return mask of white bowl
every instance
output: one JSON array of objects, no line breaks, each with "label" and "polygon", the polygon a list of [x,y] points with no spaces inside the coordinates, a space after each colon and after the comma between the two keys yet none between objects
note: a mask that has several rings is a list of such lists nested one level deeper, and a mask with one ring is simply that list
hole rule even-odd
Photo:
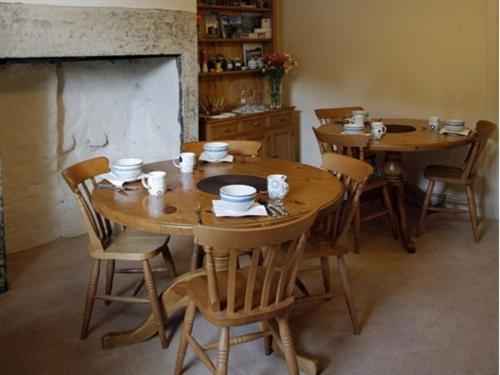
[{"label": "white bowl", "polygon": [[229,209],[240,211],[246,211],[252,206],[255,201],[256,196],[257,192],[255,188],[251,186],[247,185],[238,185],[227,185],[220,188],[220,195],[221,199],[225,206]]},{"label": "white bowl", "polygon": [[143,163],[142,159],[129,158],[124,159],[120,159],[116,161],[111,164],[111,169],[114,174],[118,177],[124,179],[132,179],[137,177],[141,174],[141,170]]},{"label": "white bowl", "polygon": [[448,127],[457,127],[462,128],[465,126],[465,122],[464,120],[456,119],[450,119],[445,121],[445,125]]},{"label": "white bowl", "polygon": [[365,119],[368,119],[369,113],[369,112],[361,110],[356,110],[351,112],[352,116],[359,115],[363,115]]},{"label": "white bowl", "polygon": [[221,142],[208,142],[204,144],[204,152],[207,157],[211,160],[217,161],[223,159],[227,156],[228,152],[229,146],[227,143]]}]

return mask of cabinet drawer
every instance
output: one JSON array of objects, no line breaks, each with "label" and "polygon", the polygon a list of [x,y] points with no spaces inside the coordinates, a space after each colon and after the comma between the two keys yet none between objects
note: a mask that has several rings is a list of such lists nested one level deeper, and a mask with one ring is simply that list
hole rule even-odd
[{"label": "cabinet drawer", "polygon": [[271,116],[271,118],[270,123],[272,127],[285,126],[291,125],[291,114],[289,113],[285,113],[283,114],[275,115]]},{"label": "cabinet drawer", "polygon": [[210,134],[211,132],[211,138],[221,138],[232,136],[238,134],[239,130],[239,123],[229,123],[231,124],[211,125]]},{"label": "cabinet drawer", "polygon": [[241,124],[241,131],[243,132],[247,132],[257,130],[262,130],[266,128],[266,122],[267,124],[266,118],[257,118],[259,119],[254,119],[242,121]]}]

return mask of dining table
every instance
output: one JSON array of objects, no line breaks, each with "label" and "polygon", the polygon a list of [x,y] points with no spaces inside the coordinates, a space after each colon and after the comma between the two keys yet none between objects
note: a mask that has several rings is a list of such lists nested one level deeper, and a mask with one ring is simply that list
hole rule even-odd
[{"label": "dining table", "polygon": [[[152,163],[144,165],[143,171],[167,171],[167,192],[161,197],[149,195],[147,190],[138,181],[129,185],[136,190],[121,190],[95,189],[92,194],[93,205],[100,214],[118,224],[138,230],[152,233],[176,236],[193,236],[193,226],[198,224],[223,226],[252,227],[270,226],[292,220],[313,211],[334,210],[342,201],[344,189],[343,184],[334,176],[325,170],[296,162],[278,159],[243,156],[236,156],[232,163],[211,163],[199,162],[193,173],[181,173],[170,160]],[[200,183],[216,176],[260,177],[265,181],[266,177],[272,174],[284,174],[288,177],[289,192],[283,202],[289,215],[280,217],[272,216],[244,217],[216,217],[212,208],[212,201],[218,199],[218,195],[200,190]],[[168,320],[174,313],[187,305],[187,297],[176,292],[174,286],[178,282],[194,277],[202,266],[199,262],[199,248],[193,240],[191,271],[180,276],[161,294],[160,299],[164,314],[165,327],[169,327]],[[151,313],[140,325],[131,331],[107,333],[102,339],[103,348],[107,349],[139,343],[152,337],[158,332],[154,318]],[[299,353],[297,355],[299,366],[305,374],[318,374],[318,362],[315,358]],[[222,269],[227,263],[227,259],[217,259],[216,266]],[[260,191],[257,197],[261,199],[269,199],[265,191]]]},{"label": "dining table", "polygon": [[[382,118],[381,120],[387,128],[387,133],[379,139],[371,138],[366,150],[385,153],[383,172],[393,189],[393,194],[396,204],[398,215],[400,238],[404,247],[408,253],[415,253],[416,249],[413,239],[413,235],[408,226],[405,202],[405,167],[401,154],[454,148],[471,144],[474,138],[473,130],[468,135],[448,134],[443,134],[439,131],[431,130],[428,124],[428,120],[412,119]],[[316,131],[328,134],[343,134],[344,130],[341,122],[333,122],[319,127]],[[363,131],[369,136],[371,130],[368,128]]]}]

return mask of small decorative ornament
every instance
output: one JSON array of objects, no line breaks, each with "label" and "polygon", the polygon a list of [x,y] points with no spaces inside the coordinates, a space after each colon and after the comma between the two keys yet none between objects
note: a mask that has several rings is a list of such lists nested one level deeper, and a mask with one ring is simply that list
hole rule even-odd
[{"label": "small decorative ornament", "polygon": [[262,59],[262,63],[263,67],[262,70],[269,80],[270,88],[270,107],[273,109],[278,109],[282,107],[282,80],[285,74],[287,74],[290,70],[299,64],[288,54],[284,53],[273,53],[264,55]]}]

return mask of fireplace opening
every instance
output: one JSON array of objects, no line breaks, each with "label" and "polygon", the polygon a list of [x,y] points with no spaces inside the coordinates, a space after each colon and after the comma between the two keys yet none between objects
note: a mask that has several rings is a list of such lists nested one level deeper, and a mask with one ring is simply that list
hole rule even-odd
[{"label": "fireplace opening", "polygon": [[174,158],[180,150],[182,138],[182,101],[180,56],[148,56],[60,59],[4,60],[0,66],[0,148],[2,152],[4,209],[7,249],[12,252],[36,246],[58,238],[78,235],[85,231],[74,199],[60,177],[61,170],[75,163],[96,156],[106,156],[111,160],[124,157],[138,157],[147,162]]}]

